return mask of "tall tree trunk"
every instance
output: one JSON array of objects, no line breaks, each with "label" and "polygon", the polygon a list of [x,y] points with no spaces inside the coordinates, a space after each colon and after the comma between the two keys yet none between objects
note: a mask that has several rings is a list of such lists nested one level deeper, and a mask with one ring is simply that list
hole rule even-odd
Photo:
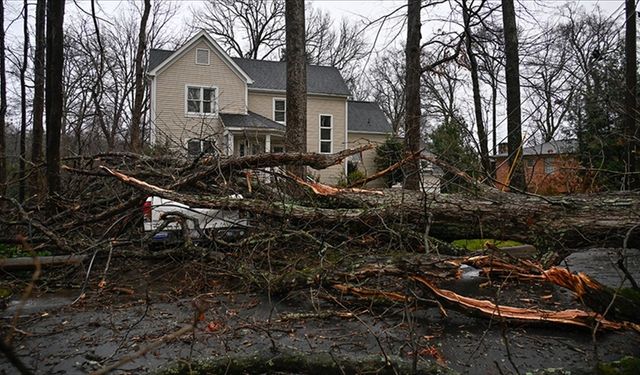
[{"label": "tall tree trunk", "polygon": [[465,42],[467,54],[469,60],[472,84],[477,131],[480,149],[480,155],[481,163],[485,173],[489,173],[491,168],[489,156],[487,132],[486,131],[482,115],[482,110],[481,95],[479,85],[478,64],[472,48],[472,35],[470,21],[470,15],[466,0],[462,0],[462,8],[465,36]]},{"label": "tall tree trunk", "polygon": [[6,152],[5,135],[7,103],[6,96],[6,87],[5,56],[4,8],[4,1],[0,0],[0,195],[6,195],[6,189],[7,174],[6,165]]},{"label": "tall tree trunk", "polygon": [[[35,40],[34,73],[34,88],[33,109],[32,124],[33,122],[32,141],[32,153],[31,157],[32,163],[36,166],[40,164],[43,160],[43,141],[44,129],[43,124],[44,104],[45,76],[44,72],[45,64],[45,55],[46,41],[45,36],[46,14],[46,0],[37,0],[36,7]],[[34,175],[32,186],[35,193],[40,194],[44,194],[44,184],[43,175],[40,168],[36,168],[33,174]]]},{"label": "tall tree trunk", "polygon": [[20,77],[21,105],[21,123],[19,141],[19,151],[20,155],[19,166],[19,191],[18,198],[19,202],[24,203],[26,186],[25,179],[26,144],[27,111],[26,94],[26,86],[25,77],[28,64],[29,41],[28,18],[28,4],[27,0],[24,0],[23,11],[23,33],[24,37],[23,44],[23,58],[19,73]]},{"label": "tall tree trunk", "polygon": [[[407,28],[406,55],[406,105],[405,128],[405,152],[408,154],[414,154],[420,150],[420,140],[421,136],[420,127],[421,114],[420,95],[420,84],[421,68],[420,57],[421,21],[420,17],[421,5],[421,0],[408,0]],[[405,188],[413,190],[418,190],[420,183],[419,160],[417,159],[406,164],[405,169],[406,173]]]},{"label": "tall tree trunk", "polygon": [[[305,13],[304,0],[286,0],[285,4],[287,77],[285,147],[287,152],[306,152],[307,144],[307,87],[305,41]],[[305,167],[295,167],[290,171],[300,177],[304,177]]]},{"label": "tall tree trunk", "polygon": [[492,75],[492,132],[493,154],[496,155],[497,153],[497,85],[497,81],[496,77]]},{"label": "tall tree trunk", "polygon": [[508,138],[508,159],[511,170],[511,176],[510,185],[518,189],[524,190],[526,187],[523,170],[522,159],[521,106],[519,72],[518,39],[515,12],[513,0],[502,0],[503,19],[505,46],[505,57],[507,96],[507,116]]},{"label": "tall tree trunk", "polygon": [[60,168],[60,143],[62,123],[63,95],[62,85],[63,73],[63,26],[65,1],[49,1],[47,5],[47,27],[46,60],[46,141],[47,181],[49,196],[60,192],[61,187]]},{"label": "tall tree trunk", "polygon": [[638,168],[637,162],[638,142],[637,138],[640,134],[637,124],[636,117],[638,115],[637,106],[637,75],[636,52],[637,48],[636,43],[636,19],[635,0],[625,0],[626,16],[625,41],[625,79],[626,83],[625,102],[625,125],[627,140],[626,144],[627,166],[628,173],[625,179],[627,189],[640,188],[640,177],[635,175]]},{"label": "tall tree trunk", "polygon": [[143,105],[143,99],[145,91],[145,79],[143,69],[143,59],[146,48],[146,29],[151,7],[151,0],[144,0],[144,8],[140,24],[137,53],[135,59],[135,78],[134,105],[132,111],[132,116],[130,132],[131,138],[131,150],[134,152],[141,152],[143,143],[141,128],[141,124]]}]

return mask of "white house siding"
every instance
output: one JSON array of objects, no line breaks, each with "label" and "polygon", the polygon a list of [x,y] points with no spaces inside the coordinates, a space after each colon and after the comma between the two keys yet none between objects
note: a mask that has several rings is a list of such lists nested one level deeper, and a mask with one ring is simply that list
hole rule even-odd
[{"label": "white house siding", "polygon": [[[218,111],[224,113],[246,113],[246,86],[242,79],[227,65],[220,58],[212,47],[203,39],[196,43],[183,55],[159,72],[155,79],[155,115],[156,137],[158,144],[167,144],[173,147],[184,147],[188,139],[215,136],[221,144],[222,138],[222,125],[217,117],[186,115],[185,91],[187,85],[202,86],[213,86],[218,88]],[[208,48],[210,52],[210,65],[196,65],[195,60],[195,53],[197,48]]]},{"label": "white house siding", "polygon": [[[320,115],[332,115],[333,120],[332,143],[332,153],[343,151],[345,148],[345,138],[346,116],[345,109],[346,98],[314,95],[309,95],[307,99],[307,152],[319,152],[319,127]],[[249,110],[273,120],[273,98],[286,98],[286,93],[270,92],[263,92],[249,91]],[[309,169],[309,173],[319,178],[322,183],[335,184],[344,174],[344,165],[337,165],[323,170],[319,170]]]},{"label": "white house siding", "polygon": [[[389,136],[385,134],[357,133],[349,132],[348,137],[348,148],[356,148],[364,145],[371,144],[375,145],[376,147],[384,143]],[[375,163],[376,149],[374,149],[363,152],[361,156],[361,161],[358,168],[368,176],[377,173],[377,167]],[[376,180],[372,181],[367,184],[367,187],[385,187],[385,182],[384,177]]]}]

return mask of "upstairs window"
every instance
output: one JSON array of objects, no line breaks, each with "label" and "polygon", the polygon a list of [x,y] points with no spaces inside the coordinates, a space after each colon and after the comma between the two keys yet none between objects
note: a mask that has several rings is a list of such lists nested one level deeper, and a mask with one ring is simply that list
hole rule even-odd
[{"label": "upstairs window", "polygon": [[186,110],[187,114],[215,114],[217,111],[217,89],[214,87],[206,87],[188,86],[187,91]]},{"label": "upstairs window", "polygon": [[544,161],[544,170],[545,174],[551,174],[555,172],[554,161],[554,159],[552,158],[545,158]]},{"label": "upstairs window", "polygon": [[201,139],[192,139],[188,141],[187,146],[188,154],[191,156],[199,156],[203,154],[211,154],[215,155],[216,153],[214,144],[211,140]]},{"label": "upstairs window", "polygon": [[286,121],[286,100],[284,99],[274,99],[273,103],[273,107],[274,111],[273,116],[274,121],[281,123],[285,123]]},{"label": "upstairs window", "polygon": [[319,142],[320,143],[319,148],[320,153],[332,153],[332,115],[320,115]]},{"label": "upstairs window", "polygon": [[196,48],[196,64],[201,65],[210,65],[210,50],[208,49],[202,49],[198,48],[197,50]]}]

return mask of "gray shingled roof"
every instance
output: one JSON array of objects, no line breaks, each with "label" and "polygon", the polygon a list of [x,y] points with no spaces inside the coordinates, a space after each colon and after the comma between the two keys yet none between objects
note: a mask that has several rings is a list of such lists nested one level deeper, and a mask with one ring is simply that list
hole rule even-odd
[{"label": "gray shingled roof", "polygon": [[[258,89],[284,91],[286,90],[286,63],[284,62],[244,59],[240,58],[233,58],[233,60],[245,73],[251,77],[255,82],[248,87]],[[309,93],[349,96],[350,92],[340,73],[336,68],[323,66],[311,65],[307,65],[307,84]],[[152,70],[172,55],[174,51],[155,49],[151,49],[149,57],[149,65],[148,70]]]},{"label": "gray shingled roof", "polygon": [[249,111],[247,115],[239,114],[228,114],[220,113],[220,116],[225,127],[231,127],[272,130],[284,131],[285,127],[281,124],[253,112]]},{"label": "gray shingled roof", "polygon": [[150,50],[149,59],[149,63],[148,70],[150,71],[152,70],[159,65],[165,60],[171,56],[175,51],[170,50],[152,49]]},{"label": "gray shingled roof", "polygon": [[[534,155],[561,154],[569,154],[577,152],[577,139],[565,139],[563,140],[553,140],[549,142],[544,143],[528,147],[523,147],[523,156]],[[505,153],[499,153],[493,156],[495,157],[506,157],[508,153],[504,152]]]},{"label": "gray shingled roof", "polygon": [[348,131],[379,133],[391,133],[392,129],[391,125],[377,103],[373,102],[355,101],[348,101]]},{"label": "gray shingled roof", "polygon": [[[286,63],[277,61],[251,60],[252,59],[233,58],[234,62],[250,76],[254,81],[250,88],[282,91],[286,90]],[[332,67],[312,65],[307,65],[307,92],[312,93],[350,96],[350,92],[345,83],[340,73],[336,68]]]}]

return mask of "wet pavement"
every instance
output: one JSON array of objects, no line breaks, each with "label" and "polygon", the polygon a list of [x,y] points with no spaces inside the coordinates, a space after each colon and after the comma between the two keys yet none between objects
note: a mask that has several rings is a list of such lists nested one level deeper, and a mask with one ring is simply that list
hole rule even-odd
[{"label": "wet pavement", "polygon": [[[43,293],[27,301],[21,311],[12,345],[25,364],[39,374],[84,374],[114,362],[193,322],[197,324],[194,331],[162,345],[118,369],[122,373],[147,373],[179,360],[186,361],[214,356],[248,354],[270,348],[295,348],[301,351],[356,355],[394,355],[410,361],[416,354],[420,361],[436,361],[461,373],[476,374],[499,374],[522,373],[549,368],[564,368],[576,373],[590,373],[598,361],[616,360],[628,355],[640,356],[640,335],[632,332],[600,332],[593,339],[591,331],[573,328],[521,326],[465,316],[449,309],[445,318],[435,307],[393,305],[369,309],[368,302],[338,304],[322,297],[326,293],[314,289],[289,293],[285,297],[232,292],[213,280],[205,280],[209,292],[192,295],[183,286],[171,280],[160,283],[150,283],[136,278],[140,273],[133,272],[114,279],[104,291],[88,290],[86,296],[75,304],[71,303],[79,293],[79,289],[67,289],[51,294]],[[513,283],[500,285],[500,289],[481,287],[482,280],[471,277],[447,286],[475,297],[483,295],[489,299],[545,308],[581,307],[567,294],[552,286],[530,283]],[[606,284],[617,286],[619,278],[606,249],[600,249],[571,255],[566,263],[572,271],[585,271]],[[17,302],[12,301],[2,313],[2,328],[5,335],[16,310]],[[640,251],[628,253],[629,267],[640,280]],[[11,374],[16,372],[4,358],[0,358],[0,371]],[[551,296],[541,301],[539,296]]]}]

